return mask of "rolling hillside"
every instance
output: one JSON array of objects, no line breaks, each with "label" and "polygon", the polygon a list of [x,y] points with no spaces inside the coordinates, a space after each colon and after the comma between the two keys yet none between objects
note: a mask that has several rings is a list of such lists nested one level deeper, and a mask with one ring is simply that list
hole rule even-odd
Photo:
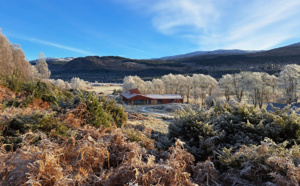
[{"label": "rolling hillside", "polygon": [[177,62],[168,61],[154,60],[140,60],[125,58],[117,56],[107,56],[103,57],[95,56],[88,56],[86,57],[81,57],[70,61],[62,66],[63,71],[64,70],[118,70],[140,70],[159,67],[160,69],[169,68],[173,68],[175,69],[179,67],[183,67],[185,66]]},{"label": "rolling hillside", "polygon": [[[180,73],[183,74],[199,73],[211,75],[216,78],[220,78],[224,74],[233,73],[237,73],[241,71],[263,71],[272,74],[277,74],[284,64],[300,64],[300,43],[295,44],[266,51],[253,51],[231,50],[219,50],[207,52],[195,52],[181,55],[165,57],[158,59],[140,60],[136,59],[132,59],[116,56],[106,56],[102,57],[96,56],[91,56],[75,58],[62,58],[64,59],[50,58],[46,60],[52,73],[52,78],[68,80],[75,76],[89,81],[112,82],[121,82],[124,76],[133,75],[138,75],[145,79],[150,79],[171,73],[176,74]],[[36,61],[32,61],[33,65]]]}]

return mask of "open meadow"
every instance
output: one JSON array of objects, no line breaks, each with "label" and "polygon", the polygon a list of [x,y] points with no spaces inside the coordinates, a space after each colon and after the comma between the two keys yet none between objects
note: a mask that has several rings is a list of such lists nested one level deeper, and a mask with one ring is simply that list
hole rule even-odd
[{"label": "open meadow", "polygon": [[87,91],[93,91],[97,93],[98,94],[103,93],[103,95],[109,95],[113,94],[114,89],[115,90],[119,90],[121,89],[122,91],[122,86],[120,85],[104,85],[100,86],[92,86],[87,89]]}]

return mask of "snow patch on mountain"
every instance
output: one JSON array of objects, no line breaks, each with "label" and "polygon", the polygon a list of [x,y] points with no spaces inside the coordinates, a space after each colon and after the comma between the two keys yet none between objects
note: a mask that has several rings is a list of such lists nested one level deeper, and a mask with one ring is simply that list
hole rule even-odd
[{"label": "snow patch on mountain", "polygon": [[[48,62],[55,62],[53,61],[60,62],[68,62],[72,60],[78,58],[76,57],[71,57],[61,58],[47,57],[46,60]],[[33,60],[31,61],[29,62],[31,63],[35,63],[39,60]]]}]

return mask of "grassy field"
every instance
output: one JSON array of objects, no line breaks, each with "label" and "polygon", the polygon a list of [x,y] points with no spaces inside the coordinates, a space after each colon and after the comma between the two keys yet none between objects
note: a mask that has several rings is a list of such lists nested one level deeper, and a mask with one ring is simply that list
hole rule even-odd
[{"label": "grassy field", "polygon": [[[187,107],[186,105],[180,104],[169,104],[165,105],[147,105],[149,106],[143,105],[123,105],[123,106],[128,113],[136,113],[141,114],[149,119],[145,120],[143,119],[141,120],[130,120],[130,118],[128,122],[129,124],[138,125],[142,125],[148,128],[151,128],[159,132],[164,133],[168,133],[168,128],[170,124],[174,121],[174,118],[160,115],[159,114],[163,114],[169,115],[172,116],[176,116],[176,110],[180,108],[178,107],[184,106],[182,107]],[[150,111],[150,112],[151,113],[142,111],[143,106],[144,108],[145,106],[145,110]],[[156,114],[154,113],[160,113]]]},{"label": "grassy field", "polygon": [[114,89],[119,90],[117,89],[122,89],[122,86],[94,86],[90,89],[87,90],[90,91],[95,91],[97,93],[103,92],[105,96],[106,95],[112,94]]}]

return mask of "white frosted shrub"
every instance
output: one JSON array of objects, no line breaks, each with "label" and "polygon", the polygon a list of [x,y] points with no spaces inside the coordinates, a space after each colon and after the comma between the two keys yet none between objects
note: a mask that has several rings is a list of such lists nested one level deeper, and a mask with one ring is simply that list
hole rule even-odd
[{"label": "white frosted shrub", "polygon": [[71,84],[70,84],[72,89],[80,90],[86,88],[87,86],[84,80],[83,80],[79,78],[78,78],[75,77],[71,79]]}]

